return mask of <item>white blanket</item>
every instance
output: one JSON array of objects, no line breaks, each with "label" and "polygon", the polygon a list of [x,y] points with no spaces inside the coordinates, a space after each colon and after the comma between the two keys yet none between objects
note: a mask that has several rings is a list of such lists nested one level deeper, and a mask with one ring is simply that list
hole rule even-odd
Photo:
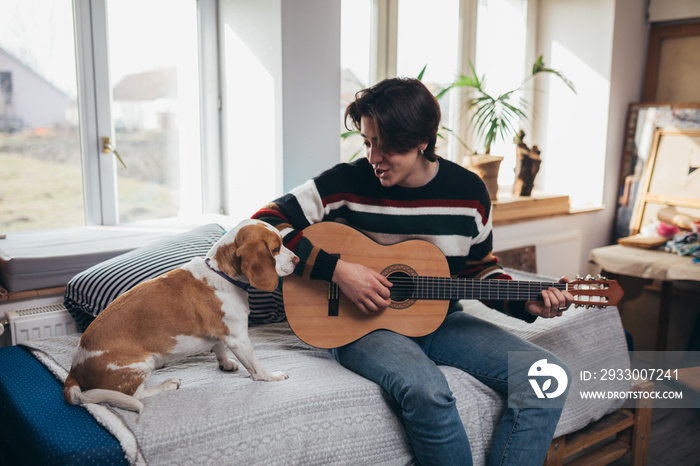
[{"label": "white blanket", "polygon": [[[396,406],[378,386],[340,366],[328,351],[310,347],[298,340],[285,323],[250,328],[250,332],[257,356],[267,370],[283,370],[291,375],[287,381],[271,383],[253,382],[244,368],[232,374],[218,370],[214,354],[202,354],[157,371],[146,385],[151,386],[173,376],[182,378],[182,388],[146,399],[142,415],[92,404],[89,411],[119,439],[130,462],[153,464],[244,464],[249,465],[410,464],[413,458]],[[465,301],[465,311],[498,324],[552,351],[566,362],[574,374],[593,365],[621,368],[629,367],[624,335],[616,308],[571,309],[561,318],[525,323],[498,313],[476,302]],[[468,435],[476,465],[484,464],[491,447],[492,433],[504,409],[503,397],[470,376],[454,368],[442,367],[457,400],[457,405]],[[621,403],[610,400],[583,400],[569,396],[555,435],[573,432],[613,410]],[[65,377],[80,335],[34,341],[28,344],[62,381]],[[630,382],[621,382],[615,387],[609,383],[601,388],[627,390]],[[575,376],[570,390],[577,389]]]}]

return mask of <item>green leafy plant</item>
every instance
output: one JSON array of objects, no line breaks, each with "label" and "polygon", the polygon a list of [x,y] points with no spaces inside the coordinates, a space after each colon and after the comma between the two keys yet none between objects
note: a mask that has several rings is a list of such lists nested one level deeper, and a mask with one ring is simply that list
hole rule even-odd
[{"label": "green leafy plant", "polygon": [[474,65],[470,63],[471,75],[462,75],[446,88],[439,92],[436,96],[438,100],[453,88],[468,88],[473,92],[468,101],[467,110],[472,113],[470,124],[477,139],[483,142],[485,153],[489,154],[491,146],[498,138],[504,141],[514,138],[518,134],[520,120],[528,118],[526,113],[529,109],[529,103],[523,98],[519,96],[519,92],[524,88],[525,84],[539,74],[544,73],[553,74],[561,79],[576,94],[573,83],[560,72],[545,66],[542,55],[540,55],[533,65],[531,74],[523,81],[519,87],[496,96],[489,94],[485,88],[486,80],[485,76],[479,77],[475,70]]},{"label": "green leafy plant", "polygon": [[[354,136],[361,136],[361,135],[360,131],[355,130],[352,130],[341,133],[341,139],[344,140]],[[359,146],[361,147],[357,150],[349,157],[348,162],[354,160],[357,155],[363,150],[362,146]]]},{"label": "green leafy plant", "polygon": [[[529,81],[539,74],[545,73],[552,74],[558,77],[576,94],[573,83],[560,72],[554,69],[546,67],[541,54],[533,65],[532,72],[517,88],[495,96],[489,94],[486,90],[486,76],[479,77],[473,64],[470,63],[471,75],[460,75],[455,81],[440,91],[435,95],[438,100],[454,88],[469,88],[472,92],[467,105],[467,112],[473,112],[470,120],[470,124],[477,139],[483,142],[486,154],[490,154],[491,145],[499,138],[504,141],[515,138],[519,130],[519,121],[528,119],[529,104],[526,99],[520,97],[519,93]],[[445,139],[444,133],[450,133],[470,154],[475,152],[455,131],[445,126],[441,126],[437,136],[441,139]],[[342,140],[361,134],[360,131],[352,130],[341,133]],[[428,65],[426,64],[415,79],[422,80]],[[353,160],[363,149],[359,148],[348,160]]]}]

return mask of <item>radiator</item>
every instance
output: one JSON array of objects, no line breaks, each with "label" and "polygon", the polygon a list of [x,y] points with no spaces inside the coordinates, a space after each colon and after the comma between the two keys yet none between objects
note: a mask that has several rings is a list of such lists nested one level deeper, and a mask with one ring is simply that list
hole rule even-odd
[{"label": "radiator", "polygon": [[74,320],[63,304],[52,304],[42,306],[17,310],[10,310],[6,312],[6,315],[13,345],[40,338],[64,335],[78,332],[77,326]]}]

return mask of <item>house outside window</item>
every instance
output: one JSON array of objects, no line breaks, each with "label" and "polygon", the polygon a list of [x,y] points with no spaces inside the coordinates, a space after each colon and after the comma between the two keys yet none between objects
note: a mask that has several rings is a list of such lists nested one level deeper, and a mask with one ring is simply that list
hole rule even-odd
[{"label": "house outside window", "polygon": [[114,144],[127,167],[117,163],[118,223],[176,217],[181,213],[201,213],[201,171],[197,29],[197,2],[193,0],[109,0],[107,4],[109,80],[112,95],[111,118],[114,129]]},{"label": "house outside window", "polygon": [[0,232],[61,228],[84,225],[84,219],[80,140],[77,115],[77,92],[72,7],[70,0],[47,2],[28,1],[19,2],[0,1],[0,81],[3,95],[0,101]]},{"label": "house outside window", "polygon": [[[86,225],[111,225],[196,215],[206,211],[219,212],[218,199],[205,198],[203,192],[203,147],[207,146],[202,135],[202,98],[217,100],[218,86],[210,86],[209,94],[201,91],[200,78],[204,66],[200,51],[201,35],[216,30],[214,0],[105,0],[28,0],[21,2],[0,1],[0,69],[4,93],[0,106],[0,232],[64,228]],[[218,152],[206,151],[217,160]],[[219,136],[207,134],[209,141]]]},{"label": "house outside window", "polygon": [[7,106],[11,105],[12,101],[12,72],[0,72],[0,102],[3,106],[0,110],[1,113],[4,117],[7,110]]}]

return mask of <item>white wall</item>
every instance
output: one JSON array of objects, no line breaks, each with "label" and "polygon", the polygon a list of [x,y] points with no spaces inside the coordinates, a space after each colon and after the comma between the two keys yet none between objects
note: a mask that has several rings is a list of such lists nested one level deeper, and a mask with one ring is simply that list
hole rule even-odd
[{"label": "white wall", "polygon": [[539,6],[537,55],[543,54],[547,65],[559,70],[565,70],[565,74],[576,86],[577,94],[572,93],[560,80],[549,78],[538,78],[537,88],[542,91],[535,93],[534,141],[538,141],[543,160],[538,180],[539,187],[548,192],[569,194],[573,203],[578,204],[589,202],[595,205],[602,203],[604,170],[611,79],[613,30],[615,14],[615,3],[609,0],[573,0],[564,2],[553,0],[541,0]]},{"label": "white wall", "polygon": [[283,0],[282,5],[283,97],[283,116],[284,192],[288,191],[324,170],[339,162],[339,147],[338,113],[340,90],[340,0]]},{"label": "white wall", "polygon": [[264,205],[339,161],[338,109],[340,90],[340,3],[336,0],[224,0],[221,4],[221,37],[223,77],[224,188],[226,213],[235,218],[247,218]]},{"label": "white wall", "polygon": [[[547,99],[539,112],[539,140],[546,141],[543,156],[544,181],[547,189],[554,192],[558,189],[595,190],[600,193],[603,210],[505,226],[495,228],[494,239],[495,250],[508,249],[510,245],[530,239],[533,245],[543,237],[562,232],[581,232],[580,251],[562,250],[550,245],[550,250],[558,255],[553,265],[550,258],[538,258],[539,272],[554,276],[585,274],[589,251],[594,248],[609,244],[614,220],[626,114],[629,103],[638,102],[640,97],[647,36],[645,0],[566,0],[540,0],[539,27],[542,33],[539,51],[552,58],[545,62],[555,69],[567,69],[566,75],[576,84],[579,95],[575,96],[561,87],[561,83],[551,79],[537,85],[545,90],[536,94],[536,99]],[[569,59],[565,68],[559,60]],[[569,71],[568,62],[576,66]],[[556,271],[556,261],[562,262]],[[550,92],[549,85],[556,88]]]},{"label": "white wall", "polygon": [[700,3],[696,0],[649,0],[649,21],[653,23],[656,22],[681,20],[700,17]]},{"label": "white wall", "polygon": [[224,177],[224,207],[227,214],[237,219],[247,218],[281,192],[282,166],[282,92],[281,9],[280,0],[223,0],[220,6],[221,35],[220,40],[223,73],[222,86]]}]

